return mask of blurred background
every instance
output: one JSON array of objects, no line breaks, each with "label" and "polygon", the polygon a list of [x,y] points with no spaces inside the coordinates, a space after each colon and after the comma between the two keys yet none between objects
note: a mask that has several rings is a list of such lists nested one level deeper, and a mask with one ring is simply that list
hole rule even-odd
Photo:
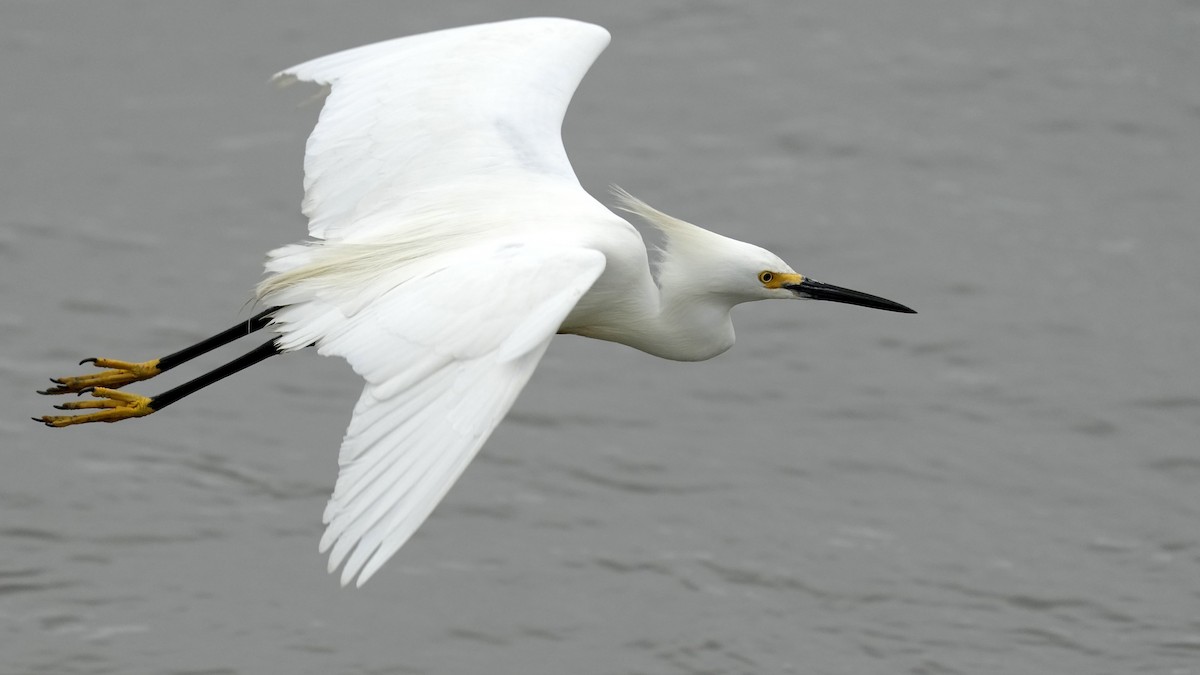
[{"label": "blurred background", "polygon": [[[112,2],[0,3],[0,360],[0,673],[251,673],[1200,673],[1200,188],[1200,4],[1193,0],[950,2],[537,2]],[[322,509],[336,474],[336,450],[361,384],[343,362],[306,353],[271,360],[143,421],[49,431],[28,420],[54,403],[33,393],[89,355],[140,360],[166,354],[248,317],[265,250],[303,238],[300,160],[319,105],[300,106],[315,89],[274,89],[268,76],[292,64],[343,48],[432,29],[530,15],[562,15],[601,23],[615,36],[572,102],[563,134],[582,184],[601,199],[615,182],[670,214],[774,250],[808,276],[895,299],[921,312],[911,317],[825,303],[758,303],[735,311],[740,343],[710,363],[672,364],[617,345],[558,338],[511,415],[418,535],[362,590],[341,590],[316,551]],[[134,390],[157,393],[256,344],[226,349]]]}]

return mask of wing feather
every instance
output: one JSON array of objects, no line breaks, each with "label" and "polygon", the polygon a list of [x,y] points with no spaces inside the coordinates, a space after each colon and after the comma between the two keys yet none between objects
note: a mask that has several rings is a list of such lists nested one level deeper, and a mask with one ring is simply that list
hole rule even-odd
[{"label": "wing feather", "polygon": [[304,210],[312,237],[332,240],[381,223],[371,215],[403,210],[405,197],[448,183],[517,170],[577,182],[561,141],[560,128],[569,101],[584,74],[609,41],[609,33],[601,27],[567,19],[533,18],[470,26],[396,39],[336,53],[289,68],[276,75],[278,82],[310,81],[332,88],[306,146]]},{"label": "wing feather", "polygon": [[605,257],[591,249],[550,248],[509,243],[468,251],[434,273],[404,281],[347,316],[338,306],[312,302],[284,307],[274,317],[286,341],[289,333],[315,334],[320,353],[341,356],[367,381],[340,448],[338,479],[323,518],[328,526],[319,547],[330,554],[330,571],[342,565],[342,584],[355,580],[360,587],[411,535],[435,507],[515,401],[563,320],[604,269]]}]

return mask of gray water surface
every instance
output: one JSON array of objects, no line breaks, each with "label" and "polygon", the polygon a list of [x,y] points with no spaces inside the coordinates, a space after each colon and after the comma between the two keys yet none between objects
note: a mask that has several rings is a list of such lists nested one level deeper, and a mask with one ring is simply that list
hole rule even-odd
[{"label": "gray water surface", "polygon": [[[1194,2],[716,2],[292,2],[5,2],[0,8],[0,373],[6,413],[0,421],[0,672],[5,674],[654,673],[1200,673],[1200,6]],[[565,140],[585,188],[600,196],[615,182],[671,214],[768,247],[814,278],[890,297],[922,312],[911,317],[823,303],[759,303],[736,310],[739,345],[713,362],[680,365],[583,338],[559,338],[509,418],[419,534],[363,590],[341,590],[316,551],[322,506],[335,478],[336,449],[361,384],[344,363],[306,353],[271,360],[149,419],[51,431],[27,420],[50,409],[33,391],[86,355],[139,359],[165,354],[247,317],[264,250],[302,238],[300,160],[318,106],[297,107],[311,92],[268,86],[270,73],[321,53],[424,30],[532,14],[566,15],[607,25],[615,39],[582,86],[566,119]],[[241,345],[137,389],[156,393],[249,347]]]}]

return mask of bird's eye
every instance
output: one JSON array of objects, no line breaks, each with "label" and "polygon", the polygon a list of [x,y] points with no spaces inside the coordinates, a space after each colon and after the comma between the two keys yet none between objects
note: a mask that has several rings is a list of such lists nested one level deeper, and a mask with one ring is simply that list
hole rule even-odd
[{"label": "bird's eye", "polygon": [[764,284],[767,284],[773,281],[774,277],[773,273],[769,271],[762,271],[758,276],[759,281]]}]

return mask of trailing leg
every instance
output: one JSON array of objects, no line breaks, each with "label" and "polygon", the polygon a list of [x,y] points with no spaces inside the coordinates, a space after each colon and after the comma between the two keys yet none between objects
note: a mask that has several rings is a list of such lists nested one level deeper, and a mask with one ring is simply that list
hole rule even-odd
[{"label": "trailing leg", "polygon": [[149,415],[195,392],[280,352],[274,338],[246,354],[232,361],[175,388],[153,397],[147,397],[104,387],[85,387],[77,393],[91,393],[95,400],[70,401],[54,407],[61,410],[96,410],[92,412],[74,415],[49,415],[33,419],[50,427],[56,428],[92,422],[114,422],[129,418]]},{"label": "trailing leg", "polygon": [[249,319],[205,340],[161,358],[136,363],[96,357],[84,359],[79,364],[90,363],[109,370],[91,374],[50,379],[56,386],[37,392],[46,395],[81,393],[96,387],[115,389],[131,383],[148,379],[236,340],[262,329],[270,322],[270,315],[280,307],[271,307]]}]

